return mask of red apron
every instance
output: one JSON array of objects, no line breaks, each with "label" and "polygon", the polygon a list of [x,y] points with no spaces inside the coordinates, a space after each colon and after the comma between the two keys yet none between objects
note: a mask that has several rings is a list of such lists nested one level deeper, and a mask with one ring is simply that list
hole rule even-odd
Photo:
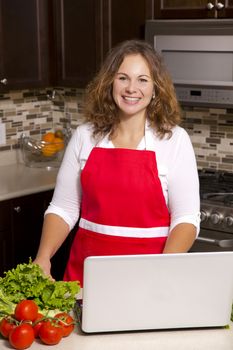
[{"label": "red apron", "polygon": [[158,175],[155,153],[154,151],[94,147],[81,174],[82,195],[81,218],[78,231],[74,239],[65,273],[64,280],[79,280],[82,286],[83,280],[83,263],[85,258],[89,256],[108,255],[151,254],[162,253],[167,237],[170,224],[170,217]]}]

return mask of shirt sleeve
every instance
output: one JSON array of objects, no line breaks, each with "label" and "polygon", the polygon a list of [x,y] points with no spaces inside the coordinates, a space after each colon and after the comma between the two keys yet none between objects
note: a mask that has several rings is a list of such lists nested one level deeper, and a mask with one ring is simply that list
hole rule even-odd
[{"label": "shirt sleeve", "polygon": [[199,181],[196,160],[193,148],[189,136],[185,130],[179,127],[179,132],[175,133],[174,138],[172,141],[170,159],[170,163],[168,175],[168,205],[171,216],[170,232],[178,223],[192,223],[197,229],[197,236],[200,228],[200,206],[199,185]]},{"label": "shirt sleeve", "polygon": [[61,166],[57,175],[56,184],[52,200],[50,204],[45,213],[45,215],[49,213],[53,213],[59,215],[69,226],[71,230],[74,226],[79,218],[81,198],[82,194],[80,182],[81,167],[80,154],[82,143],[80,128],[78,127],[73,134],[66,149]]}]

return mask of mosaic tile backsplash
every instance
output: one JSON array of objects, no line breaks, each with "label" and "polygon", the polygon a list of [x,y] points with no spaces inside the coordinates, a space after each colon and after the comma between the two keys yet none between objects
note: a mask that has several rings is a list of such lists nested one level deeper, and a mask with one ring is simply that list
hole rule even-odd
[{"label": "mosaic tile backsplash", "polygon": [[79,123],[82,115],[82,98],[83,94],[82,90],[64,89],[48,89],[41,90],[32,90],[15,91],[5,94],[0,95],[0,122],[6,125],[6,145],[0,145],[0,152],[2,151],[18,149],[20,146],[20,139],[21,135],[30,136],[39,139],[45,132],[59,128],[68,128],[75,129]]},{"label": "mosaic tile backsplash", "polygon": [[[83,91],[80,89],[49,88],[41,90],[30,90],[14,91],[4,94],[0,94],[0,122],[6,124],[6,144],[0,146],[0,152],[15,150],[20,147],[20,138],[22,134],[37,138],[47,131],[59,127],[75,129],[80,122],[82,115],[82,99]],[[233,172],[233,110],[187,107],[183,107],[183,121],[182,126],[186,129],[190,136],[195,151],[198,167]]]},{"label": "mosaic tile backsplash", "polygon": [[183,107],[183,122],[182,126],[186,129],[190,136],[194,149],[199,169],[205,168],[233,172],[233,109],[209,109],[207,108]]}]

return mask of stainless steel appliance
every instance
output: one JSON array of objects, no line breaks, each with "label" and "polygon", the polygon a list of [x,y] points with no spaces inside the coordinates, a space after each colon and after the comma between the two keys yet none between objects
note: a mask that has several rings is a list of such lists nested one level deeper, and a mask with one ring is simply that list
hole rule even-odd
[{"label": "stainless steel appliance", "polygon": [[230,250],[233,251],[233,173],[229,173],[225,172],[208,170],[199,170],[201,206],[201,228],[199,236],[192,248],[191,251],[226,251]]},{"label": "stainless steel appliance", "polygon": [[232,108],[233,104],[233,19],[213,19],[193,20],[189,20],[147,20],[146,25],[145,38],[157,51],[161,53],[170,73],[174,83],[179,101],[184,105],[215,106],[224,108],[228,107]]}]

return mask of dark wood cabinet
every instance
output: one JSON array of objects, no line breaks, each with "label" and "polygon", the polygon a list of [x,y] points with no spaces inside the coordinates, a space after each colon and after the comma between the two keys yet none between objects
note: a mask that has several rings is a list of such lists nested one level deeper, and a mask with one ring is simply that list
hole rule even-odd
[{"label": "dark wood cabinet", "polygon": [[14,265],[21,263],[27,263],[30,256],[33,260],[38,250],[41,233],[43,221],[43,217],[47,204],[51,198],[50,192],[43,192],[30,195],[12,199],[11,202],[11,228],[13,233],[14,241]]},{"label": "dark wood cabinet", "polygon": [[144,39],[144,27],[146,19],[151,19],[153,14],[153,0],[130,0],[126,1],[120,0],[54,0],[53,4],[55,16],[54,23],[54,29],[56,48],[57,76],[56,85],[80,87],[84,87],[96,73],[100,66],[107,52],[118,43],[124,40],[135,38]]},{"label": "dark wood cabinet", "polygon": [[103,40],[105,44],[104,46],[105,50],[104,55],[106,52],[117,44],[125,40],[132,39],[144,39],[145,35],[145,20],[153,18],[153,12],[154,0],[112,0],[106,2],[106,6],[105,10],[103,14],[103,20],[107,25],[108,30],[103,32]]},{"label": "dark wood cabinet", "polygon": [[155,0],[154,5],[154,18],[161,19],[198,19],[205,18],[229,18],[233,17],[233,0],[213,0],[209,1],[205,0],[188,0],[190,1],[182,0]]},{"label": "dark wood cabinet", "polygon": [[0,0],[0,87],[1,90],[7,89],[45,86],[49,80],[49,17],[48,4],[49,0]]},{"label": "dark wood cabinet", "polygon": [[2,276],[4,271],[6,271],[9,267],[13,267],[13,257],[14,259],[13,250],[13,238],[12,233],[10,229],[10,218],[11,220],[10,213],[10,202],[8,201],[4,201],[0,203],[0,276]]},{"label": "dark wood cabinet", "polygon": [[1,240],[0,275],[2,275],[4,271],[14,268],[17,264],[24,263],[28,263],[30,257],[34,260],[39,244],[43,221],[44,212],[52,196],[53,191],[48,191],[44,192],[38,193],[11,199],[0,202],[0,228]]},{"label": "dark wood cabinet", "polygon": [[99,0],[53,0],[54,24],[54,36],[57,71],[56,84],[62,86],[70,86],[83,87],[86,83],[94,74],[99,64],[97,52],[100,48],[100,44],[98,36],[99,28],[98,18],[101,10]]},{"label": "dark wood cabinet", "polygon": [[124,40],[135,38],[144,39],[144,27],[146,19],[168,19],[233,18],[233,0],[192,0],[188,1],[182,0],[68,0],[0,0],[0,90],[53,86],[66,86],[78,88],[83,88],[93,77],[101,65],[107,52],[118,43]]},{"label": "dark wood cabinet", "polygon": [[[52,197],[53,190],[29,195],[0,202],[0,236],[1,240],[0,261],[0,276],[2,276],[4,271],[14,268],[17,264],[24,263],[28,263],[30,258],[34,259],[36,255],[39,245],[43,223],[44,213]],[[73,230],[61,247],[52,259],[52,274],[56,280],[62,280],[69,253],[74,231]]]},{"label": "dark wood cabinet", "polygon": [[[224,1],[218,2],[220,7],[218,11],[218,18],[233,18],[233,0],[226,0]],[[221,7],[221,5],[222,4],[225,6]]]},{"label": "dark wood cabinet", "polygon": [[118,43],[126,39],[137,38],[143,39],[145,20],[153,18],[153,6],[154,0],[62,0],[0,0],[0,90],[53,86],[85,87],[87,83],[91,80],[99,68],[107,52]]}]

